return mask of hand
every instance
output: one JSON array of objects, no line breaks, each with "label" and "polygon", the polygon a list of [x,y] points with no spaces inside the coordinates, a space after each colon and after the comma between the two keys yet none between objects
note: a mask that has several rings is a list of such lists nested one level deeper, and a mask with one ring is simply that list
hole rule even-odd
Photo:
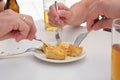
[{"label": "hand", "polygon": [[[119,7],[120,3],[118,0],[98,0],[94,2],[93,2],[89,8],[89,11],[87,23],[87,28],[89,32],[91,29],[96,30],[98,30],[102,28],[111,28],[112,24],[112,20],[116,18],[120,17],[120,13],[119,15],[120,9],[120,5]],[[104,16],[108,19],[99,19],[99,16]]]},{"label": "hand", "polygon": [[[66,21],[69,17],[67,16],[71,15],[69,8],[67,8],[64,4],[60,3],[58,3],[58,13],[55,8],[55,4],[54,4],[50,6],[48,14],[49,18],[49,24],[54,25],[52,26],[57,26],[57,21],[60,20],[61,27],[62,26],[63,26],[67,24]],[[63,16],[63,14],[64,14],[64,15]]]},{"label": "hand", "polygon": [[65,6],[64,4],[60,3],[59,2],[58,7],[59,9],[57,13],[54,6],[54,4],[50,6],[48,16],[49,14],[49,20],[50,24],[56,26],[57,24],[57,20],[59,19],[61,23],[62,26],[67,25],[65,24],[70,25],[77,26],[86,21],[87,17],[87,14],[88,10],[86,5],[88,4],[84,4],[84,1],[80,1],[82,2],[79,2],[73,5],[73,7],[72,5],[70,9]]},{"label": "hand", "polygon": [[36,30],[34,22],[31,16],[20,14],[17,13],[9,9],[7,10],[6,10],[0,13],[0,40],[6,39],[9,38],[15,38],[17,42],[18,41],[19,41],[23,39],[27,39],[32,40],[35,36]]}]

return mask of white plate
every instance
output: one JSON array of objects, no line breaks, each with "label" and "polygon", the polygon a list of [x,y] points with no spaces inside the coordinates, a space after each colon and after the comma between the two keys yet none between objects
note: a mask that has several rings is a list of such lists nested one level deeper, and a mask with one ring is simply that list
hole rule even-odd
[{"label": "white plate", "polygon": [[[66,63],[76,61],[82,59],[87,55],[85,51],[83,50],[82,54],[80,56],[74,57],[67,56],[66,59],[62,60],[60,60],[48,59],[45,57],[45,53],[41,52],[42,53],[34,53],[35,57],[36,57],[41,60],[48,62],[57,63]],[[54,45],[57,43],[55,42],[49,42]],[[72,42],[67,42],[70,43]]]},{"label": "white plate", "polygon": [[62,60],[47,59],[48,58],[46,58],[44,53],[43,52],[39,53],[34,53],[35,57],[36,57],[41,60],[48,62],[57,63],[66,63],[76,61],[82,59],[86,56],[86,54],[83,50],[83,53],[79,56],[75,57],[71,57],[67,56],[66,59]]},{"label": "white plate", "polygon": [[[13,41],[9,40],[4,41],[4,45],[3,43],[4,46],[2,48],[1,50],[0,48],[0,59],[4,58],[17,57],[18,56],[19,58],[20,54],[19,53],[23,52],[27,49],[34,46],[38,45],[38,43],[34,42],[33,43],[26,41],[24,41],[20,43],[16,43],[16,42],[12,40]],[[33,52],[33,53],[35,56],[36,57],[39,59],[43,60],[44,61],[56,63],[64,63],[76,61],[81,59],[85,57],[86,55],[85,51],[83,51],[83,52],[80,56],[76,57],[72,57],[66,56],[68,57],[64,60],[57,60],[49,59],[45,58],[45,54],[43,52],[39,53],[37,53]],[[57,43],[55,42],[48,42],[54,45]],[[9,43],[10,44],[11,43],[11,45],[10,45],[6,44],[5,46],[5,43]],[[36,45],[32,45],[35,44],[36,43]],[[13,44],[14,42],[14,45],[12,45]],[[30,47],[25,47],[28,46]],[[31,45],[29,44],[31,43]],[[25,45],[27,46],[24,46]]]}]

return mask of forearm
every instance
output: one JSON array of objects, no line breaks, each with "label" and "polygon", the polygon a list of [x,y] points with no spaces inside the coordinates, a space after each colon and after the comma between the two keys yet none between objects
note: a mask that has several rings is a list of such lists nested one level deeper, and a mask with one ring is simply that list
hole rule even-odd
[{"label": "forearm", "polygon": [[109,2],[110,7],[110,11],[113,11],[111,12],[112,14],[110,15],[114,15],[111,17],[120,18],[120,1],[118,0],[111,0],[111,2]]},{"label": "forearm", "polygon": [[79,25],[84,22],[86,22],[86,21],[88,17],[89,8],[91,5],[92,4],[99,1],[103,1],[101,0],[82,0],[78,2],[71,6],[70,10],[72,14],[72,18],[73,17],[71,21],[71,23],[74,23],[72,24],[70,25]]},{"label": "forearm", "polygon": [[73,19],[72,19],[74,23],[73,25],[76,24],[74,25],[79,25],[84,22],[85,22],[87,18],[88,8],[87,4],[82,1],[81,1],[79,2],[78,2],[71,6],[70,10],[72,13],[72,15]]},{"label": "forearm", "polygon": [[0,12],[4,10],[5,2],[2,0],[0,0]]}]

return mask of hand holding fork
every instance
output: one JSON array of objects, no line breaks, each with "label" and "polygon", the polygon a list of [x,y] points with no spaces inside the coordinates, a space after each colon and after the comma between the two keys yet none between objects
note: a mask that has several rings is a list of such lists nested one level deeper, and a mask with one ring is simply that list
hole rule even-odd
[{"label": "hand holding fork", "polygon": [[[57,24],[57,28],[55,37],[58,43],[59,42],[61,41],[59,31],[60,28],[61,30],[60,24],[60,20],[58,20]],[[58,5],[56,0],[55,2],[55,8],[57,12],[58,10]]]}]

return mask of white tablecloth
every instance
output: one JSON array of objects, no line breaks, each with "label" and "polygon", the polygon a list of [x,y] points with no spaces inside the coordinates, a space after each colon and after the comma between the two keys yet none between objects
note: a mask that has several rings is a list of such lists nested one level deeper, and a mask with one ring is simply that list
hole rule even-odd
[{"label": "white tablecloth", "polygon": [[[5,59],[0,59],[0,80],[110,80],[111,78],[111,33],[103,31],[92,31],[88,36],[82,43],[81,45],[83,46],[87,55],[85,58],[75,62],[70,63],[58,64],[42,61],[36,58],[32,53],[28,53],[17,57]],[[29,14],[29,15],[33,16],[34,19],[36,24],[37,30],[37,37],[40,38],[46,42],[51,42],[55,41],[55,37],[54,39],[55,32],[53,31],[47,31],[44,29],[43,16],[42,4],[42,0],[37,1],[39,0],[31,1],[33,0],[28,1],[26,0],[24,1],[18,0],[19,4],[21,7],[21,13]],[[5,40],[0,42],[0,51],[5,50],[7,49],[9,53],[20,52],[24,51],[25,50],[30,47],[37,47],[42,44],[39,42],[33,41],[35,40],[31,41],[24,40],[18,43],[16,43],[14,39],[8,39],[10,40]],[[81,32],[82,32],[86,29],[83,27],[76,28],[71,26],[66,26],[63,30],[62,35],[62,39],[69,42],[73,42],[78,34]]]}]

